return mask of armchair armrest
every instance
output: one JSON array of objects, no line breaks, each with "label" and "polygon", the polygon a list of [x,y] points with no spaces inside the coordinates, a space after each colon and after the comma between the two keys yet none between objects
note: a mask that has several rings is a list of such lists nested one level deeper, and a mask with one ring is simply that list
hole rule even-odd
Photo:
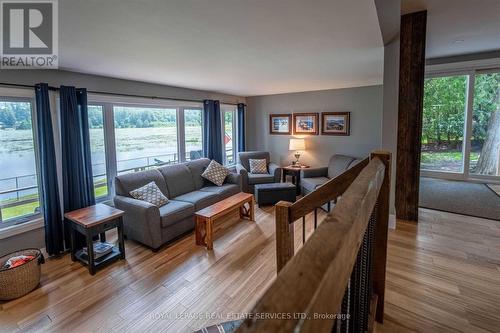
[{"label": "armchair armrest", "polygon": [[248,192],[248,172],[241,164],[237,164],[236,166],[236,170],[238,174],[239,173],[241,177],[241,184],[242,184],[241,188],[243,192]]},{"label": "armchair armrest", "polygon": [[328,167],[321,167],[317,168],[312,168],[302,169],[301,172],[301,178],[306,178],[323,177],[327,177],[328,173]]},{"label": "armchair armrest", "polygon": [[157,248],[162,244],[161,237],[161,228],[159,208],[152,204],[145,201],[139,200],[133,198],[117,195],[114,199],[115,207],[124,211],[125,213],[123,218],[125,230],[125,234],[130,238],[134,239],[153,248]]},{"label": "armchair armrest", "polygon": [[277,183],[281,182],[282,170],[282,168],[274,163],[270,163],[269,166],[269,173],[273,175],[274,175],[274,181]]}]

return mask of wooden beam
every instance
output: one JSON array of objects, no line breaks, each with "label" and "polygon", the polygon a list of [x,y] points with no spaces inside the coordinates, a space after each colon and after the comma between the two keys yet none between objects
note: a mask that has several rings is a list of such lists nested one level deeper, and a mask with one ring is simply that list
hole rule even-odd
[{"label": "wooden beam", "polygon": [[397,155],[396,172],[396,191],[395,202],[397,218],[413,221],[418,221],[418,209],[420,166],[421,138],[424,88],[426,29],[427,11],[422,11],[401,16],[400,51],[399,98]]}]

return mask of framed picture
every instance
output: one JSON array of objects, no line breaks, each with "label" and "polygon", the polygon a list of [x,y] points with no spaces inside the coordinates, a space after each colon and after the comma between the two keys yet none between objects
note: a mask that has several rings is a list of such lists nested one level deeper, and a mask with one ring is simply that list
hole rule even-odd
[{"label": "framed picture", "polygon": [[319,113],[293,113],[293,133],[297,135],[305,134],[314,135],[319,135]]},{"label": "framed picture", "polygon": [[291,125],[292,119],[291,114],[271,114],[269,119],[270,123],[270,134],[290,135],[292,131],[291,130]]},{"label": "framed picture", "polygon": [[322,114],[322,135],[329,135],[350,136],[350,112],[326,112]]}]

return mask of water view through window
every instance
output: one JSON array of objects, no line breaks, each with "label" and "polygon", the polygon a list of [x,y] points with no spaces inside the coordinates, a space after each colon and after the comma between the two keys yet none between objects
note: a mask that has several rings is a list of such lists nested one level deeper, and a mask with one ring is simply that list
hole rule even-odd
[{"label": "water view through window", "polygon": [[2,170],[0,176],[0,229],[3,223],[25,217],[29,217],[40,213],[35,153],[34,138],[32,124],[32,104],[28,101],[5,101],[0,100],[0,170]]},{"label": "water view through window", "polygon": [[179,162],[177,136],[177,109],[159,108],[131,107],[127,106],[113,106],[114,116],[115,135],[117,170],[118,174],[138,171],[163,165],[177,163]]}]

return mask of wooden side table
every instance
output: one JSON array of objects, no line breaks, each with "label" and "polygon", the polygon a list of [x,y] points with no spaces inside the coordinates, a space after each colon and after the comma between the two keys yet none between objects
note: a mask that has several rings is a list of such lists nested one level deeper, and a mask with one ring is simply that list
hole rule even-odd
[{"label": "wooden side table", "polygon": [[297,186],[296,187],[296,192],[298,196],[301,192],[300,185],[300,172],[302,169],[306,169],[310,167],[311,166],[303,165],[299,166],[301,167],[293,166],[288,166],[282,167],[282,171],[283,182],[287,182],[286,181],[287,174],[288,175],[292,176],[292,183]]},{"label": "wooden side table", "polygon": [[[96,204],[96,205],[69,212],[64,215],[67,220],[70,227],[71,245],[71,257],[72,261],[79,261],[88,266],[89,273],[94,276],[96,269],[119,259],[125,259],[125,253],[123,229],[123,222],[122,217],[124,212],[118,209],[102,204]],[[93,237],[99,235],[101,243],[105,241],[105,232],[114,228],[118,228],[118,247],[113,247],[112,251],[97,260],[94,257]],[[86,237],[87,251],[87,256],[88,260],[77,254],[75,239],[75,232],[79,232]]]}]

